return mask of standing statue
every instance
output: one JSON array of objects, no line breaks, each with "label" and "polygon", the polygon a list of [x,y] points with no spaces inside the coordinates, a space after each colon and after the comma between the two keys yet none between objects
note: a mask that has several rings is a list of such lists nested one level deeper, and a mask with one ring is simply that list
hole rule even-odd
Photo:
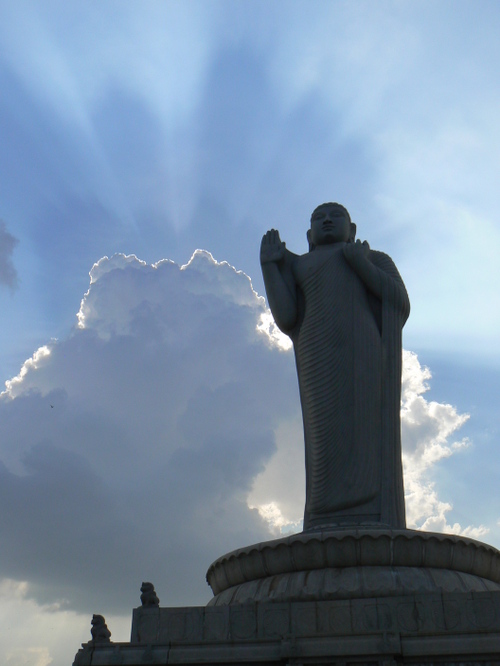
[{"label": "standing statue", "polygon": [[348,526],[373,526],[405,528],[405,515],[401,455],[400,410],[402,348],[402,329],[408,317],[410,306],[405,286],[392,260],[386,254],[371,250],[367,242],[355,241],[356,228],[345,208],[337,203],[325,203],[314,209],[308,234],[309,253],[299,256],[288,251],[277,230],[270,230],[263,237],[261,247],[261,264],[270,309],[279,328],[291,338],[294,344],[304,428],[306,472],[306,495],[304,530]]}]

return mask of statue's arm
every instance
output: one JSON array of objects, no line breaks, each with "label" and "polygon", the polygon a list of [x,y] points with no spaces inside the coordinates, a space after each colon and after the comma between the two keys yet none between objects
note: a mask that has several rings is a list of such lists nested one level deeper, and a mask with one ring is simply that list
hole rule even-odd
[{"label": "statue's arm", "polygon": [[280,240],[279,232],[275,230],[270,230],[262,238],[260,258],[264,282],[269,306],[278,327],[285,333],[290,333],[296,325],[298,313],[296,287],[292,269],[294,254],[286,250],[285,243]]},{"label": "statue's arm", "polygon": [[370,259],[371,252],[369,245],[366,241],[362,242],[359,240],[351,243],[347,243],[344,247],[344,256],[349,264],[370,291],[381,300],[383,295],[382,278],[380,269],[374,265]]},{"label": "statue's arm", "polygon": [[[368,243],[359,241],[348,243],[344,248],[344,256],[353,269],[371,292],[382,301],[385,293],[402,312],[405,320],[409,316],[410,305],[405,286],[394,263],[390,257],[384,253],[370,250]],[[384,289],[388,282],[392,289]]]},{"label": "statue's arm", "polygon": [[386,253],[375,251],[370,251],[370,261],[380,272],[380,279],[383,286],[383,291],[386,297],[401,314],[403,323],[405,323],[410,313],[410,303],[406,288],[397,268],[391,258]]}]

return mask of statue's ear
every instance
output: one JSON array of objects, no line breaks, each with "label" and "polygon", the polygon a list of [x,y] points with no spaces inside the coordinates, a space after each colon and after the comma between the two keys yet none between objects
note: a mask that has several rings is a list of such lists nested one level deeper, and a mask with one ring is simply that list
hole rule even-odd
[{"label": "statue's ear", "polygon": [[311,232],[310,228],[307,232],[307,238],[309,245],[309,251],[313,251],[315,246],[314,245],[311,240]]},{"label": "statue's ear", "polygon": [[356,233],[356,224],[351,222],[350,225],[350,231],[349,238],[349,242],[354,242]]}]

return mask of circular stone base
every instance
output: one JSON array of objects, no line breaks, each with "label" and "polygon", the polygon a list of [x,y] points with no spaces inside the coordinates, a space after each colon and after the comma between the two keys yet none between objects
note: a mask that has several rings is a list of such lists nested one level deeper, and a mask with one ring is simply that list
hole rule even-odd
[{"label": "circular stone base", "polygon": [[389,596],[430,592],[500,591],[500,552],[495,548],[464,537],[408,530],[372,529],[354,529],[307,532],[242,548],[222,556],[211,565],[207,573],[207,579],[215,595],[208,605],[222,605],[255,601],[297,601]]}]

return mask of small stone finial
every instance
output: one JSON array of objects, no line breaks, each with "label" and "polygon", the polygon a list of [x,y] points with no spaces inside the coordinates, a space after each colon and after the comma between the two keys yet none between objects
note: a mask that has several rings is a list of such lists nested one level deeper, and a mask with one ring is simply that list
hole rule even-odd
[{"label": "small stone finial", "polygon": [[91,629],[92,641],[96,643],[109,643],[110,641],[111,633],[107,627],[105,619],[102,615],[94,614],[91,621],[92,628]]},{"label": "small stone finial", "polygon": [[159,607],[160,600],[156,594],[153,583],[148,582],[143,582],[141,586],[141,601],[142,607]]}]

